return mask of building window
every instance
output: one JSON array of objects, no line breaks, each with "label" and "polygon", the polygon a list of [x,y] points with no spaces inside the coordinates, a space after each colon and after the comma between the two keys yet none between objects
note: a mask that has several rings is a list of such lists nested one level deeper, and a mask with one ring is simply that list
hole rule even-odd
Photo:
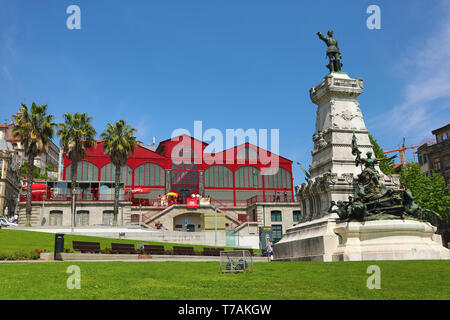
[{"label": "building window", "polygon": [[52,210],[51,212],[50,210],[49,221],[49,225],[52,226],[62,226],[62,220],[63,212],[60,210]]},{"label": "building window", "polygon": [[107,210],[103,211],[103,225],[109,226],[113,226],[114,224],[114,211],[110,210]]},{"label": "building window", "polygon": [[301,219],[301,211],[299,210],[295,211],[293,211],[293,221],[295,222],[299,222]]},{"label": "building window", "polygon": [[210,188],[233,188],[233,174],[231,170],[224,166],[220,165],[215,165],[208,168],[204,173],[204,177],[205,187]]},{"label": "building window", "polygon": [[[77,181],[98,181],[98,167],[92,163],[87,161],[79,161],[77,167]],[[69,164],[66,168],[66,180],[71,180],[71,172],[72,164]]]},{"label": "building window", "polygon": [[440,171],[441,169],[440,159],[439,158],[435,158],[433,161],[433,167],[436,171]]},{"label": "building window", "polygon": [[78,210],[76,216],[76,226],[89,226],[89,211],[85,210]]},{"label": "building window", "polygon": [[165,186],[165,170],[157,164],[151,163],[145,163],[135,168],[134,173],[134,184],[137,186]]},{"label": "building window", "polygon": [[[108,163],[101,168],[100,177],[100,181],[115,181],[115,165],[111,163]],[[121,170],[120,178],[120,182],[127,186],[132,185],[132,169],[127,166],[123,166]]]},{"label": "building window", "polygon": [[254,167],[250,166],[243,166],[237,170],[235,174],[235,178],[236,188],[262,188],[262,178],[261,171],[258,169]]},{"label": "building window", "polygon": [[198,176],[199,178],[198,169],[198,164],[182,163],[180,164],[172,163],[172,167],[171,178],[172,185],[194,186],[198,185]]},{"label": "building window", "polygon": [[272,167],[264,171],[265,187],[267,189],[291,189],[291,174],[286,169],[278,167]]},{"label": "building window", "polygon": [[271,211],[271,221],[273,222],[277,222],[282,221],[282,216],[281,211],[275,210],[277,211]]},{"label": "building window", "polygon": [[279,241],[282,237],[282,226],[280,225],[272,225],[272,237],[273,243],[275,243]]}]

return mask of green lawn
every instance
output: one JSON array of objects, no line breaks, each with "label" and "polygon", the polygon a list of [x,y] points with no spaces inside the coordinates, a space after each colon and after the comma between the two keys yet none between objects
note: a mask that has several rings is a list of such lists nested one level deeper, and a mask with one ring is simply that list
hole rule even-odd
[{"label": "green lawn", "polygon": [[[28,252],[37,249],[46,250],[52,252],[54,251],[54,244],[55,234],[31,231],[13,230],[0,229],[0,253],[10,253],[18,251],[24,251]],[[142,243],[160,245],[164,245],[166,250],[171,250],[174,245],[179,246],[189,246],[194,247],[194,250],[198,251],[202,251],[205,246],[197,245],[190,245],[154,242],[138,240],[127,240],[106,238],[86,236],[72,235],[65,234],[65,249],[72,249],[72,241],[83,241],[100,242],[101,248],[105,249],[106,247],[111,248],[111,243],[131,243],[138,244]],[[233,248],[224,248],[227,250],[231,250]],[[260,252],[260,250],[255,250],[255,252]]]},{"label": "green lawn", "polygon": [[[288,262],[254,263],[254,273],[238,274],[220,274],[218,262],[107,262],[77,263],[73,262],[23,263],[0,263],[0,271],[3,275],[1,284],[0,299],[184,299],[265,299],[269,300],[290,299],[450,299],[450,261],[386,261],[384,262],[345,262],[329,263],[307,262]],[[366,286],[367,276],[367,267],[374,264],[381,268],[381,290],[369,290]],[[81,271],[81,290],[70,290],[65,286],[69,275],[66,271],[69,265],[78,265]]]},{"label": "green lawn", "polygon": [[[307,262],[290,262],[254,263],[254,273],[238,274],[220,274],[218,262],[65,262],[9,263],[0,263],[0,272],[3,276],[0,285],[0,299],[239,299],[425,299],[450,299],[450,261],[380,261],[378,262],[343,262],[329,263]],[[0,230],[0,252],[32,251],[39,248],[53,251],[54,241],[54,234],[28,231],[10,230]],[[71,248],[72,240],[100,241],[102,248],[110,247],[111,242],[138,243],[143,241],[136,241],[80,236],[65,235],[65,248]],[[69,265],[78,265],[81,270],[81,290],[67,290],[66,283],[69,276],[66,271]],[[370,290],[365,286],[369,276],[366,272],[369,265],[378,265],[381,269],[381,290]],[[168,250],[174,245],[163,243]],[[203,246],[195,246],[196,250],[200,250]]]}]

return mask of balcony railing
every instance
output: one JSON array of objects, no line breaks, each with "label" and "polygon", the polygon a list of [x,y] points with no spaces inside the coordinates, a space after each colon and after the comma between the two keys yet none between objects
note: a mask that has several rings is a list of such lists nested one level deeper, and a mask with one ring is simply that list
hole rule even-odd
[{"label": "balcony railing", "polygon": [[261,195],[256,195],[248,199],[246,204],[248,206],[255,203],[260,202],[272,202],[289,203],[294,202],[291,195],[290,194],[284,195],[285,194],[282,194],[278,195],[267,195],[264,201],[264,197]]},{"label": "balcony railing", "polygon": [[[72,201],[72,193],[64,193],[62,194],[54,194],[49,196],[48,198],[46,194],[40,195],[32,195],[32,201]],[[76,194],[76,201],[114,201],[114,195],[107,194],[105,195],[99,194],[101,195],[87,194]],[[119,197],[119,201],[131,201],[131,197],[129,195],[125,195],[121,194]],[[19,199],[21,203],[26,201],[26,194],[21,194]]]}]

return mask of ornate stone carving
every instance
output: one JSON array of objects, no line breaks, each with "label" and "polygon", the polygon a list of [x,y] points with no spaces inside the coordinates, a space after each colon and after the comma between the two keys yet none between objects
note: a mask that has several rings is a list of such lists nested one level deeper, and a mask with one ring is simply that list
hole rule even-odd
[{"label": "ornate stone carving", "polygon": [[[416,202],[410,190],[401,190],[389,189],[381,182],[386,180],[386,176],[381,176],[376,167],[375,167],[378,162],[391,159],[379,159],[371,157],[372,152],[367,152],[367,158],[360,157],[362,153],[358,147],[355,134],[353,134],[352,143],[352,154],[355,155],[355,166],[364,166],[362,173],[358,175],[355,185],[355,196],[348,196],[348,201],[331,202],[328,212],[333,212],[338,214],[340,220],[347,221],[355,220],[360,221],[387,219],[404,219],[408,216],[420,220],[424,220],[436,225],[440,217],[438,214],[429,210],[422,210]],[[338,208],[333,210],[334,205]]]}]

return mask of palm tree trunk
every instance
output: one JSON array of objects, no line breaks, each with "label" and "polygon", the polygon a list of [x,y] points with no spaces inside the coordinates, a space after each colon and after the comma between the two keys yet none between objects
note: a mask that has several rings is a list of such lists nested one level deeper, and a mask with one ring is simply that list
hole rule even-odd
[{"label": "palm tree trunk", "polygon": [[32,205],[32,187],[33,183],[34,163],[34,156],[30,156],[28,160],[28,176],[27,191],[26,212],[26,222],[25,226],[27,227],[31,227],[31,223]]},{"label": "palm tree trunk", "polygon": [[72,220],[71,224],[73,228],[75,225],[76,204],[76,195],[74,195],[74,192],[77,188],[77,173],[78,161],[72,161],[71,172],[71,211],[72,215],[71,216]]},{"label": "palm tree trunk", "polygon": [[116,165],[115,168],[115,186],[114,205],[114,225],[117,225],[118,215],[119,197],[120,177],[121,168],[120,165]]}]

